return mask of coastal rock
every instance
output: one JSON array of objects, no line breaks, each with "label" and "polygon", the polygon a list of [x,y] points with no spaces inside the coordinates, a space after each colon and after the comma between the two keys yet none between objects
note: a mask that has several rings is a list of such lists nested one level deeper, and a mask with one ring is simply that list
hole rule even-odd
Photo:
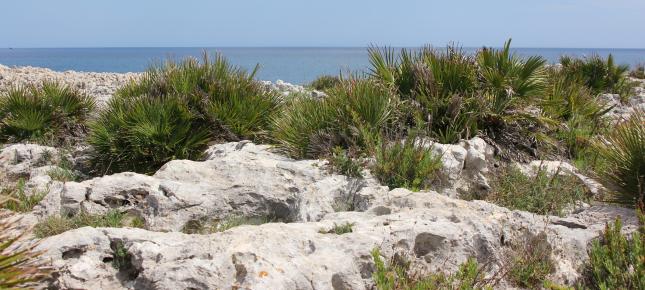
[{"label": "coastal rock", "polygon": [[60,72],[44,68],[25,66],[27,67],[8,67],[0,64],[0,92],[8,90],[12,86],[36,85],[44,81],[58,81],[67,84],[72,87],[77,88],[86,93],[95,97],[99,106],[105,105],[119,87],[130,81],[140,77],[141,73],[109,73],[87,72],[68,71]]},{"label": "coastal rock", "polygon": [[[567,218],[546,217],[502,208],[482,201],[469,202],[450,198],[433,192],[411,192],[399,188],[388,193],[367,212],[349,212],[329,213],[320,222],[298,223],[273,223],[256,226],[242,226],[211,235],[190,235],[179,233],[152,232],[140,229],[82,228],[43,240],[38,247],[58,271],[53,282],[57,288],[70,289],[273,289],[371,289],[374,266],[370,252],[378,247],[386,260],[395,259],[408,261],[422,273],[433,271],[454,272],[469,256],[491,266],[486,274],[491,275],[503,268],[514,245],[524,245],[528,237],[543,236],[548,248],[558,249],[550,252],[556,270],[548,278],[559,283],[572,284],[579,275],[578,270],[586,258],[588,245],[604,227],[604,223],[619,215],[623,216],[626,231],[633,231],[637,222],[632,212],[618,208],[594,208]],[[340,235],[327,233],[334,225],[353,223],[352,232]],[[497,287],[502,289],[508,286],[503,282]],[[119,268],[112,267],[117,259]],[[121,254],[115,255],[118,248]]]},{"label": "coastal rock", "polygon": [[41,205],[43,216],[56,211],[74,213],[81,210],[91,213],[100,214],[116,208],[133,213],[145,219],[147,228],[155,230],[178,231],[187,223],[195,220],[212,219],[216,220],[231,216],[266,217],[287,221],[318,221],[326,214],[334,211],[338,203],[355,201],[348,198],[369,184],[376,186],[376,181],[358,183],[347,177],[328,173],[324,168],[324,162],[313,160],[295,161],[268,151],[269,147],[243,141],[216,145],[207,150],[205,161],[176,160],[167,163],[152,176],[128,172],[100,177],[80,182],[66,182],[60,191],[51,191]]},{"label": "coastal rock", "polygon": [[281,80],[277,80],[275,83],[270,81],[260,81],[267,89],[279,92],[282,97],[287,97],[295,95],[303,95],[311,97],[317,99],[326,97],[326,94],[323,92],[315,90],[311,90],[299,85],[295,85],[290,83],[285,82]]},{"label": "coastal rock", "polygon": [[50,165],[58,161],[60,158],[57,148],[33,144],[12,144],[3,148],[0,152],[0,180],[4,179],[8,181],[16,181],[21,178],[25,179],[29,179],[34,168],[40,167],[46,165]]}]

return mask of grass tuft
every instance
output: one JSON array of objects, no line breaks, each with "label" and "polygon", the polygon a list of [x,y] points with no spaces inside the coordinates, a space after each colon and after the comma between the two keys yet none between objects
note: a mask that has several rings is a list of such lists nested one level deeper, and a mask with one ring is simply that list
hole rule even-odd
[{"label": "grass tuft", "polygon": [[376,157],[376,163],[373,169],[374,174],[379,181],[392,189],[401,187],[416,191],[427,188],[434,179],[437,172],[442,167],[441,158],[432,152],[431,148],[426,148],[421,138],[409,137],[404,141],[395,142],[392,144],[382,144],[377,148]]}]

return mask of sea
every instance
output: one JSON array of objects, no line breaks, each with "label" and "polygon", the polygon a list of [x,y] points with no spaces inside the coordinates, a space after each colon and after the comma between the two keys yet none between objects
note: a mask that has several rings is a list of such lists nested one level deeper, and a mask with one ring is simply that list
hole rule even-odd
[{"label": "sea", "polygon": [[[327,47],[323,48],[282,48],[274,47],[252,48],[248,47],[240,48],[229,47],[221,48],[189,48],[157,47],[153,48],[0,48],[0,64],[8,66],[32,66],[49,68],[56,71],[117,72],[140,72],[145,70],[149,65],[160,62],[167,58],[179,59],[190,56],[199,57],[205,52],[210,54],[221,53],[232,63],[250,70],[259,64],[260,69],[257,75],[258,79],[274,81],[281,80],[296,84],[306,84],[321,75],[333,75],[367,70],[369,66],[367,48],[360,47],[338,48]],[[617,63],[634,66],[645,62],[645,49],[571,48],[515,48],[514,52],[522,56],[541,55],[551,63],[556,63],[562,55],[582,57],[598,54],[605,57],[612,53]],[[463,48],[468,52],[474,52],[478,48]]]}]

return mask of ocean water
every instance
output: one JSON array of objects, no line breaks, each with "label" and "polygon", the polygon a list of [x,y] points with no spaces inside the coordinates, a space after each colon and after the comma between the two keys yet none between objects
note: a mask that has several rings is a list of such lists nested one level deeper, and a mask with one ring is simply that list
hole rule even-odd
[{"label": "ocean water", "polygon": [[[59,71],[70,70],[100,72],[143,72],[150,63],[158,62],[169,57],[178,59],[189,56],[199,57],[205,50],[210,53],[221,52],[234,64],[250,69],[254,68],[256,64],[260,64],[259,79],[275,81],[279,79],[296,84],[304,84],[323,74],[335,74],[367,69],[369,63],[366,48],[207,48],[104,48],[2,48],[0,52],[0,64],[11,66],[31,66],[44,67]],[[521,55],[543,55],[550,63],[557,62],[561,55],[586,56],[597,54],[605,57],[611,53],[618,63],[632,65],[645,63],[645,49],[598,49],[586,48],[582,49],[534,48],[518,48],[514,51]],[[463,48],[472,53],[476,48]]]}]

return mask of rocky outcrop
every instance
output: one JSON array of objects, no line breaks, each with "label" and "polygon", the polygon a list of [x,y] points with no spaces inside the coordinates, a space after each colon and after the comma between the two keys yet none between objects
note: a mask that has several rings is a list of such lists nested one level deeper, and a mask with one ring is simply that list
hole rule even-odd
[{"label": "rocky outcrop", "polygon": [[[629,211],[610,207],[594,208],[567,218],[545,217],[517,211],[511,211],[482,201],[468,202],[451,198],[432,192],[414,192],[398,189],[389,192],[374,202],[366,212],[349,212],[329,213],[320,222],[298,223],[274,223],[257,226],[242,226],[212,235],[193,235],[153,232],[137,229],[83,228],[46,239],[38,247],[59,271],[53,284],[62,289],[360,289],[371,289],[374,266],[370,253],[373,248],[380,248],[383,255],[388,259],[395,257],[411,262],[414,267],[424,271],[455,271],[458,265],[471,256],[491,266],[489,275],[502,268],[513,245],[525,243],[530,236],[545,235],[548,248],[554,248],[550,255],[555,262],[555,271],[550,278],[556,282],[573,283],[586,256],[587,245],[615,215],[621,215],[632,230],[636,221]],[[336,224],[353,223],[352,232],[340,235],[324,233]],[[503,281],[499,288],[507,287]]]},{"label": "rocky outcrop", "polygon": [[599,97],[600,101],[604,102],[607,106],[612,107],[606,115],[606,116],[613,124],[627,119],[637,110],[645,111],[645,80],[641,80],[633,78],[629,80],[637,84],[633,91],[633,95],[628,98],[627,97],[624,103],[619,94],[601,94]]},{"label": "rocky outcrop", "polygon": [[285,98],[294,95],[302,95],[309,96],[313,98],[323,98],[327,95],[324,92],[313,90],[308,89],[300,85],[296,85],[282,81],[283,80],[277,80],[275,83],[270,81],[260,81],[267,89],[275,91],[280,93],[283,98]]},{"label": "rocky outcrop", "polygon": [[352,196],[366,186],[379,187],[372,179],[358,181],[340,175],[328,174],[324,162],[312,160],[295,161],[268,151],[269,146],[257,145],[247,142],[238,142],[212,146],[207,152],[206,161],[175,160],[166,164],[152,176],[127,172],[96,178],[81,182],[68,182],[59,190],[50,192],[37,211],[43,216],[61,213],[74,213],[82,210],[94,214],[104,213],[112,209],[130,212],[143,218],[148,229],[178,232],[189,221],[207,219],[221,219],[229,216],[268,217],[286,221],[316,221],[326,214],[334,211],[339,203],[352,202],[351,208],[360,201]]}]

